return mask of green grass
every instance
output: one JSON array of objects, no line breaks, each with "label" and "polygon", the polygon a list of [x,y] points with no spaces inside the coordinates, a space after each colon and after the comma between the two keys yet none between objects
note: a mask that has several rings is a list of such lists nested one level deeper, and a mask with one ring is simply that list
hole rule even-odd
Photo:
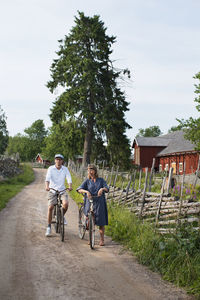
[{"label": "green grass", "polygon": [[[189,292],[195,295],[200,300],[200,231],[195,232],[189,225],[185,225],[177,230],[176,234],[172,234],[167,238],[155,232],[155,227],[151,224],[143,222],[137,218],[134,214],[120,207],[114,206],[114,203],[108,203],[109,224],[106,228],[106,234],[122,244],[136,256],[139,262],[147,266],[152,270],[161,274],[164,279],[169,281],[178,286],[183,287]],[[73,180],[73,191],[70,193],[72,198],[77,202],[82,201],[82,196],[75,191],[82,181],[72,174]]]},{"label": "green grass", "polygon": [[19,167],[23,169],[23,173],[14,177],[1,182],[0,183],[0,210],[4,208],[5,207],[7,202],[18,193],[21,191],[24,186],[30,183],[34,180],[34,174],[32,168],[30,164],[24,164]]},{"label": "green grass", "polygon": [[121,243],[131,251],[138,258],[139,262],[148,266],[152,270],[160,273],[163,277],[165,279],[172,282],[178,286],[185,287],[187,291],[196,295],[200,300],[200,232],[194,232],[190,226],[180,228],[178,232],[174,235],[171,235],[169,239],[167,239],[155,232],[155,229],[152,224],[142,223],[134,214],[122,209],[122,208],[115,207],[111,204],[108,208],[109,214],[109,226],[106,227],[106,234],[111,236],[115,240]]},{"label": "green grass", "polygon": [[77,177],[71,172],[72,182],[72,184],[73,190],[69,193],[70,195],[76,203],[84,202],[83,201],[83,196],[76,191],[77,188],[79,187],[83,180],[81,180],[81,179]]}]

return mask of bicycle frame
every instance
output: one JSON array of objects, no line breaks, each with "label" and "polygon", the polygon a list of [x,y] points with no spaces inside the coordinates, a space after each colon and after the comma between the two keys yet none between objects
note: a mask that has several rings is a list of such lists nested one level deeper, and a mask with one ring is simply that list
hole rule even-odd
[{"label": "bicycle frame", "polygon": [[61,241],[64,241],[64,215],[62,207],[61,193],[69,189],[65,189],[61,191],[56,190],[52,188],[49,188],[55,191],[56,193],[57,198],[57,202],[54,206],[54,214],[56,217],[56,233],[60,233],[61,237]]},{"label": "bicycle frame", "polygon": [[[92,197],[90,200],[88,197],[88,199],[90,203],[90,208],[88,214],[89,230],[89,234],[90,248],[93,249],[94,249],[95,241],[95,220],[94,205],[94,201],[93,203],[94,198],[97,198],[101,196],[92,196]],[[84,237],[87,226],[86,223],[87,222],[86,219],[83,223],[82,219],[83,213],[84,215],[83,208],[83,204],[81,204],[81,206],[79,210],[79,236],[82,240]]]}]

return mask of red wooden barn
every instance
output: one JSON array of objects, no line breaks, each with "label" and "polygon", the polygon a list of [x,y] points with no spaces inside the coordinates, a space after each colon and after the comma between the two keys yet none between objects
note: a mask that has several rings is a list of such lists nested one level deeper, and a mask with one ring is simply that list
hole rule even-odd
[{"label": "red wooden barn", "polygon": [[186,170],[186,174],[189,174],[195,172],[197,168],[199,157],[199,153],[195,149],[195,145],[190,142],[190,141],[185,139],[183,131],[176,131],[171,133],[164,135],[156,137],[136,137],[133,142],[132,148],[134,148],[134,158],[133,163],[143,168],[147,167],[150,169],[152,165],[153,158],[156,158],[155,165],[155,170],[160,172],[165,170],[169,170],[170,167],[173,167],[174,174],[183,174],[184,165],[185,163]]},{"label": "red wooden barn", "polygon": [[35,159],[35,162],[37,162],[43,165],[51,165],[51,161],[47,159],[45,159],[41,156],[42,155],[38,153]]}]

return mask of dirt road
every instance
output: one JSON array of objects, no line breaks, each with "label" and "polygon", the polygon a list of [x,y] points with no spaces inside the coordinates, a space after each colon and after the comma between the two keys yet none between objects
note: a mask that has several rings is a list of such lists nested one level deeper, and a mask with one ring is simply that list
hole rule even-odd
[{"label": "dirt road", "polygon": [[36,180],[28,186],[8,203],[7,207],[0,212],[0,299],[8,300],[52,300],[57,299],[62,300],[75,299],[117,299],[133,299],[137,300],[152,299],[193,299],[183,291],[161,280],[159,275],[151,272],[146,267],[139,265],[131,255],[123,251],[122,247],[111,241],[111,238],[106,238],[106,247],[101,247],[97,245],[94,251],[90,250],[86,240],[80,240],[78,236],[78,231],[77,220],[78,210],[76,204],[70,199],[70,207],[67,213],[68,224],[66,227],[66,235],[64,244],[61,242],[59,236],[53,231],[52,237],[45,238],[47,206],[46,193],[44,189],[44,180],[46,171],[41,169],[35,169]]}]

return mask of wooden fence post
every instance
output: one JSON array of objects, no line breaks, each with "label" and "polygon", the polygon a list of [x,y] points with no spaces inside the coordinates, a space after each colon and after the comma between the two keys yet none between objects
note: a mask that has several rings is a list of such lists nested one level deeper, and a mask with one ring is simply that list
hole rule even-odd
[{"label": "wooden fence post", "polygon": [[169,190],[171,186],[171,181],[173,172],[173,168],[171,166],[170,168],[168,180],[167,187],[167,194],[169,194]]},{"label": "wooden fence post", "polygon": [[131,172],[130,177],[130,179],[127,186],[126,190],[126,194],[125,201],[126,202],[128,194],[132,180],[133,175]]},{"label": "wooden fence post", "polygon": [[153,158],[153,160],[150,174],[149,181],[149,192],[151,192],[151,185],[152,177],[155,165],[155,158]]},{"label": "wooden fence post", "polygon": [[156,215],[156,225],[157,227],[158,223],[160,212],[162,201],[163,196],[164,192],[165,182],[166,184],[166,176],[167,178],[166,174],[165,177],[163,179],[161,191],[160,197],[158,205],[158,209]]},{"label": "wooden fence post", "polygon": [[136,178],[137,170],[136,168],[134,171],[133,182],[132,187],[132,191],[134,191]]},{"label": "wooden fence post", "polygon": [[200,153],[199,155],[198,166],[197,167],[195,179],[194,184],[194,189],[195,187],[197,182],[198,174],[200,166]]},{"label": "wooden fence post", "polygon": [[110,177],[109,186],[110,187],[112,180],[113,173],[114,167],[112,165],[111,173]]},{"label": "wooden fence post", "polygon": [[142,173],[142,169],[140,167],[139,177],[139,181],[138,190],[140,190],[141,186],[141,181]]},{"label": "wooden fence post", "polygon": [[118,174],[119,166],[117,166],[116,172],[113,184],[114,188],[113,189],[113,198],[114,196],[115,189],[115,185],[116,183]]},{"label": "wooden fence post", "polygon": [[[110,188],[112,180],[113,173],[114,167],[112,166],[111,172],[110,181],[108,186],[110,190]],[[108,199],[108,196],[110,192],[111,191],[108,191],[107,196]]]},{"label": "wooden fence post", "polygon": [[104,174],[104,169],[105,161],[103,160],[102,173],[102,179]]},{"label": "wooden fence post", "polygon": [[146,167],[145,170],[145,182],[143,191],[142,200],[140,212],[139,217],[140,215],[140,219],[141,218],[144,205],[145,201],[146,190],[147,186],[148,176],[148,167]]},{"label": "wooden fence post", "polygon": [[186,163],[184,163],[184,168],[183,173],[182,177],[183,175],[182,179],[181,190],[180,198],[179,209],[177,219],[177,221],[179,221],[181,214],[182,205],[183,199],[182,200],[183,196],[183,192],[184,184],[185,177]]}]

